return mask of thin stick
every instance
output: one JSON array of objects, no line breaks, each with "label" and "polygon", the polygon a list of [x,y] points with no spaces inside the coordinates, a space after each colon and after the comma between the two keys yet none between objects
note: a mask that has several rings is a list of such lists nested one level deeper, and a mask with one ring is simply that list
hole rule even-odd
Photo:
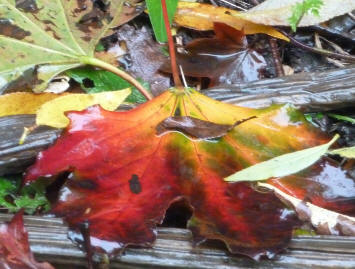
[{"label": "thin stick", "polygon": [[184,85],[185,88],[189,88],[188,87],[185,77],[183,70],[181,65],[179,65],[180,73],[181,71],[182,78]]},{"label": "thin stick", "polygon": [[272,57],[274,62],[274,66],[275,66],[277,76],[280,77],[285,75],[280,56],[279,49],[276,39],[274,38],[269,37],[269,45],[271,49]]},{"label": "thin stick", "polygon": [[88,57],[82,57],[81,59],[81,63],[95,66],[111,72],[122,78],[131,84],[139,90],[142,95],[148,100],[150,100],[153,98],[151,94],[141,85],[139,81],[138,81],[127,73],[110,64],[100,60],[96,58]]},{"label": "thin stick", "polygon": [[[284,76],[285,74],[282,64],[282,63],[277,42],[275,38],[268,37],[269,44],[275,68],[277,77]],[[251,2],[255,5],[259,5],[259,1],[257,0],[251,0]]]},{"label": "thin stick", "polygon": [[163,16],[167,35],[168,41],[169,52],[170,56],[171,66],[173,76],[175,87],[182,87],[182,83],[179,74],[177,66],[175,48],[173,38],[171,32],[167,9],[166,0],[161,0]]},{"label": "thin stick", "polygon": [[288,34],[288,33],[281,29],[276,29],[290,39],[290,42],[294,45],[303,49],[319,54],[334,58],[346,60],[350,62],[355,62],[355,56],[344,54],[343,54],[332,52],[328,50],[316,48],[309,46],[297,40],[292,36]]}]

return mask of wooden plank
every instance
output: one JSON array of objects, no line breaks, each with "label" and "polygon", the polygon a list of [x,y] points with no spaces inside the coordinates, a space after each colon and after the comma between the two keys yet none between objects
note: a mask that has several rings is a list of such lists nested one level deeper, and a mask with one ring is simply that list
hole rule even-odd
[{"label": "wooden plank", "polygon": [[260,80],[248,83],[242,83],[238,85],[229,85],[216,87],[212,89],[203,92],[207,95],[221,101],[247,107],[256,108],[262,108],[267,107],[273,104],[279,104],[290,103],[299,107],[307,112],[331,110],[354,105],[355,97],[355,64],[347,67],[324,72],[310,73],[301,73],[289,76]]},{"label": "wooden plank", "polygon": [[[293,238],[288,249],[273,260],[264,260],[260,262],[256,262],[246,257],[229,254],[224,245],[219,242],[213,241],[194,247],[191,242],[191,232],[185,229],[169,228],[158,228],[158,238],[151,248],[128,247],[121,256],[113,257],[110,268],[220,268],[228,269],[235,268],[355,268],[355,237],[329,236],[298,236]],[[39,260],[45,260],[57,265],[67,266],[71,265],[80,266],[85,266],[86,262],[84,253],[75,246],[67,237],[68,228],[61,219],[57,218],[30,216],[25,216],[25,225],[29,232],[31,248]],[[13,216],[8,214],[0,214],[0,222],[8,221]]]}]

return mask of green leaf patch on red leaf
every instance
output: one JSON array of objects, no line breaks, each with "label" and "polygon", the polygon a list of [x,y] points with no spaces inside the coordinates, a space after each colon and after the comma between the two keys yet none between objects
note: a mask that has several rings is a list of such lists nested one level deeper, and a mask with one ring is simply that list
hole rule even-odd
[{"label": "green leaf patch on red leaf", "polygon": [[[127,112],[108,112],[96,106],[81,112],[68,113],[71,124],[54,146],[40,154],[35,165],[28,170],[25,180],[30,182],[42,176],[54,175],[64,171],[72,171],[71,175],[63,187],[58,201],[53,208],[55,215],[64,217],[74,231],[85,221],[90,222],[91,242],[94,247],[113,253],[128,245],[150,245],[156,239],[156,225],[162,222],[166,211],[172,203],[180,199],[186,199],[194,212],[187,226],[192,230],[195,242],[199,243],[207,239],[219,239],[224,241],[233,253],[241,253],[257,259],[264,255],[270,257],[287,246],[293,227],[299,223],[295,216],[272,192],[264,193],[257,190],[249,183],[226,183],[223,178],[243,168],[279,155],[324,143],[330,140],[306,123],[302,115],[289,106],[276,107],[260,110],[239,107],[215,101],[193,90],[171,89],[153,100]],[[181,131],[171,130],[158,135],[156,128],[166,117],[185,116],[224,125],[231,125],[240,120],[255,117],[235,127],[221,138],[207,139],[193,138]],[[316,169],[296,175],[307,182],[309,174],[321,173],[325,179],[328,171],[317,165]],[[298,190],[309,189],[302,183],[286,185],[291,193],[294,186]],[[336,202],[320,192],[319,201],[327,201],[336,207]],[[279,184],[285,179],[277,179],[273,184]],[[350,195],[347,200],[354,201],[355,195]],[[320,187],[324,183],[318,180]]]}]

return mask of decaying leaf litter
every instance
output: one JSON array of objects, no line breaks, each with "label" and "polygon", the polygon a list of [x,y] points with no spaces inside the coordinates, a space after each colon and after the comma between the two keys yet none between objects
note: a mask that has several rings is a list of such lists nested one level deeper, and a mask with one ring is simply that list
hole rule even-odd
[{"label": "decaying leaf litter", "polygon": [[[55,174],[71,167],[73,174],[61,191],[61,197],[52,210],[65,218],[74,230],[82,221],[90,220],[92,245],[101,248],[95,238],[112,242],[109,252],[119,249],[128,244],[146,244],[154,241],[154,226],[163,220],[165,210],[177,199],[184,199],[194,208],[194,214],[188,223],[197,243],[207,238],[221,239],[226,242],[231,251],[258,258],[266,254],[270,257],[285,247],[291,235],[293,225],[297,224],[295,216],[271,194],[260,194],[246,183],[228,184],[223,182],[223,177],[252,164],[284,153],[325,143],[329,139],[308,125],[302,118],[301,114],[288,107],[259,110],[239,109],[213,102],[192,90],[173,89],[132,111],[111,114],[94,107],[85,112],[69,114],[72,121],[65,134],[48,153],[41,154],[35,167],[31,169],[26,178],[33,180],[39,175]],[[305,172],[282,179],[272,179],[269,184],[301,201],[307,198],[312,205],[349,215],[353,214],[354,183],[336,163],[325,160]],[[182,117],[186,116],[217,124],[235,124],[237,120],[250,119],[221,137],[210,136],[210,141],[197,136],[193,137],[183,129],[171,130],[167,133],[158,134],[155,126],[172,116]],[[154,172],[145,172],[135,165],[136,154],[144,159],[151,156],[154,166],[161,167],[161,175],[155,176]],[[85,14],[81,22],[87,27],[99,16],[100,21],[105,19],[105,8],[96,6],[94,1],[91,13]],[[269,225],[282,225],[282,229],[270,232],[271,239],[264,241],[261,232],[272,228],[251,226],[257,217],[263,217]],[[164,198],[159,205],[151,204],[152,209],[144,211],[140,203],[152,194]],[[21,67],[17,71],[37,70],[47,63],[57,73],[59,69],[56,60],[36,66],[37,62]],[[337,182],[326,182],[323,177],[330,173],[337,173],[337,179],[346,185],[339,194],[334,188]],[[85,71],[80,82],[87,89],[93,88],[100,78],[85,79]],[[119,35],[114,35],[101,41],[108,51],[118,40]],[[151,137],[151,141],[158,141],[158,147],[150,146],[151,153],[141,145],[144,137]],[[221,190],[221,201],[209,200],[210,189],[214,191]],[[131,216],[142,218],[145,223],[137,230]],[[122,145],[120,138],[128,135],[140,138]],[[254,201],[259,201],[263,205],[269,203],[268,207],[262,208],[265,214],[261,216]],[[51,160],[51,151],[55,157],[62,156],[62,164],[53,160],[47,167],[46,158]],[[132,196],[139,205],[127,206],[124,201]],[[268,123],[280,132],[276,134],[272,131],[262,131]],[[82,198],[91,196],[102,203],[93,204]],[[274,219],[283,212],[288,217],[274,222],[265,219]],[[243,226],[248,227],[251,237],[239,238],[245,230]],[[105,192],[99,194],[98,189],[110,191],[109,199],[102,199]],[[74,56],[77,65],[86,63],[81,61],[83,55]],[[17,77],[5,70],[4,76],[7,80],[10,76],[16,81]],[[103,166],[97,171],[90,171],[91,167],[97,163]],[[272,29],[259,26],[258,31],[279,31]],[[329,198],[329,192],[338,197],[338,203]],[[164,54],[164,47],[151,42],[152,47],[159,48]],[[152,117],[140,123],[140,119],[150,113]],[[152,191],[146,191],[153,186],[145,187],[148,182],[157,187]],[[61,143],[71,151],[62,153]],[[132,63],[121,56],[129,69]],[[132,118],[132,122],[122,119],[120,115]],[[227,15],[223,22],[231,26],[230,21]],[[210,25],[221,22],[212,18]],[[152,170],[153,165],[147,163],[148,171]],[[4,1],[4,8],[12,1]],[[115,209],[119,204],[127,208]],[[114,223],[113,227],[104,227],[109,223]],[[158,73],[155,66],[151,74]],[[117,153],[111,153],[110,149],[117,149]],[[347,234],[340,230],[335,230],[339,234]],[[232,198],[245,199],[237,202]],[[114,130],[104,126],[115,126]],[[65,69],[75,67],[64,65]],[[76,74],[74,69],[69,76]],[[105,68],[104,64],[96,65]],[[161,176],[168,177],[164,181]],[[126,128],[131,125],[133,130]],[[130,46],[122,44],[123,48]],[[127,162],[132,157],[132,163]],[[233,220],[238,215],[238,221]]]}]

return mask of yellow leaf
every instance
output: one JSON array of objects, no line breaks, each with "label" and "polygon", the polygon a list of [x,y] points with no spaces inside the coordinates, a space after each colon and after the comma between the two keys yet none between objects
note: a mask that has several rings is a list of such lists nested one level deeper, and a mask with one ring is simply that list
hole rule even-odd
[{"label": "yellow leaf", "polygon": [[179,2],[177,11],[174,20],[177,24],[181,26],[198,30],[213,30],[213,23],[215,22],[224,23],[238,30],[244,30],[245,34],[250,34],[263,33],[284,40],[289,41],[289,39],[285,36],[270,26],[263,25],[254,23],[249,21],[242,18],[244,12],[240,12],[226,8],[213,6],[214,5],[196,3],[186,2]]},{"label": "yellow leaf", "polygon": [[62,95],[55,94],[51,93],[44,93],[38,94],[22,92],[17,92],[15,93],[7,94],[0,96],[0,117],[13,115],[26,114],[36,114],[37,109],[45,103]]},{"label": "yellow leaf", "polygon": [[64,115],[64,112],[69,111],[80,111],[88,107],[96,104],[100,104],[104,109],[112,111],[116,109],[125,99],[131,92],[130,88],[125,90],[105,92],[92,94],[71,94],[57,98],[42,105],[37,112],[36,123],[38,125],[44,125],[51,126],[57,128],[63,128],[67,126],[70,120]]}]

